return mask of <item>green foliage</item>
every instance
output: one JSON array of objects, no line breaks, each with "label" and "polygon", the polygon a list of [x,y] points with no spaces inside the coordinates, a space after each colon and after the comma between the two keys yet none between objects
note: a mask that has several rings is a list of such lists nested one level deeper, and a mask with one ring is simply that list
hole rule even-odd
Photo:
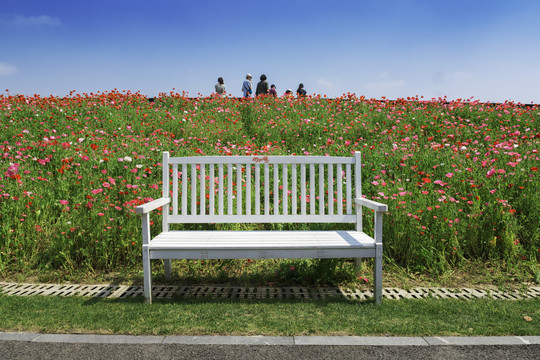
[{"label": "green foliage", "polygon": [[[499,261],[511,267],[520,266],[536,277],[540,255],[540,195],[538,179],[540,132],[538,128],[539,109],[509,103],[495,104],[461,101],[422,101],[416,98],[392,102],[371,100],[349,96],[331,100],[319,97],[240,100],[229,98],[189,98],[179,94],[162,94],[151,102],[139,94],[113,92],[94,95],[74,95],[68,98],[48,98],[0,95],[0,123],[4,140],[0,148],[0,274],[16,271],[113,271],[127,268],[140,269],[140,218],[133,212],[136,206],[161,195],[161,151],[168,150],[174,156],[222,155],[325,155],[348,156],[355,151],[362,151],[362,192],[366,197],[389,204],[384,223],[384,256],[391,262],[415,272],[425,272],[440,275],[470,260]],[[349,261],[298,260],[278,262],[274,265],[275,275],[281,281],[330,283],[354,279],[356,271]],[[259,229],[305,229],[316,225],[284,224],[184,225],[178,228]],[[232,274],[217,266],[207,272],[221,280]],[[364,211],[365,232],[372,232],[372,212]],[[160,215],[152,213],[152,233],[159,231]],[[205,271],[194,267],[186,272]],[[330,224],[318,228],[332,228]]]}]

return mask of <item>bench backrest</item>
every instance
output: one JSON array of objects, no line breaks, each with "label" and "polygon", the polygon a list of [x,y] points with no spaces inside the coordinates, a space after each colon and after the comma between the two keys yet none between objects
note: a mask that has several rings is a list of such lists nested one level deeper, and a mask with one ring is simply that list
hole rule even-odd
[{"label": "bench backrest", "polygon": [[356,223],[357,217],[353,210],[354,197],[361,197],[361,164],[359,151],[351,157],[307,156],[223,156],[169,157],[169,152],[163,152],[163,197],[171,197],[171,205],[164,208],[164,226],[168,223]]}]

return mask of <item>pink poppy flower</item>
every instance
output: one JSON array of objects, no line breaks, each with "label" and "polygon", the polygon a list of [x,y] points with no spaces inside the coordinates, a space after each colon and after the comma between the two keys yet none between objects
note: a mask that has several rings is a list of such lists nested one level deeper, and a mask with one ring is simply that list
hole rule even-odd
[{"label": "pink poppy flower", "polygon": [[19,170],[18,166],[14,165],[12,165],[7,168],[6,176],[13,176],[17,174]]}]

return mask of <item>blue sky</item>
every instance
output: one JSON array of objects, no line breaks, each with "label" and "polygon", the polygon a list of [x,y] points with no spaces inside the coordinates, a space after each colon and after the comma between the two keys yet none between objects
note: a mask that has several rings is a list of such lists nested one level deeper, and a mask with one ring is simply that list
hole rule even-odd
[{"label": "blue sky", "polygon": [[321,1],[317,0],[231,1],[100,0],[84,1],[3,0],[0,9],[0,33],[3,39],[0,54],[0,92],[8,88],[10,94],[68,95],[71,90],[81,93],[108,91],[112,89],[138,91],[149,96],[171,91],[188,92],[190,96],[211,95],[218,77],[224,77],[228,93],[238,97],[246,73],[253,73],[254,83],[264,72],[281,94],[288,88],[295,90],[302,82],[309,94],[325,94],[333,98],[348,92],[372,98],[401,98],[418,95],[428,99],[441,96],[496,102],[508,100],[525,103],[540,103],[540,0],[452,0]]}]

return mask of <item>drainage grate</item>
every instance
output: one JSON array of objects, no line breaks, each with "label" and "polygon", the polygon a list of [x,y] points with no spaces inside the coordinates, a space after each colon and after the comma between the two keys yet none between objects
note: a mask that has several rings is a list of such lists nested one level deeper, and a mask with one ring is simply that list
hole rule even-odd
[{"label": "drainage grate", "polygon": [[[131,298],[140,296],[144,296],[144,290],[143,286],[123,286],[111,296],[109,297],[114,298],[127,298],[131,297]],[[152,293],[153,297],[158,298],[171,298],[177,290],[177,286],[152,286]]]},{"label": "drainage grate", "polygon": [[[372,290],[365,290],[343,287],[319,287],[315,288],[299,287],[239,287],[223,285],[194,285],[190,286],[153,286],[152,293],[154,298],[170,298],[174,296],[182,298],[249,299],[293,299],[314,300],[340,297],[350,300],[370,300],[373,296]],[[109,298],[131,298],[145,295],[142,285],[117,285],[113,284],[97,285],[72,285],[13,283],[0,283],[0,292],[7,295],[26,296],[36,295],[59,296],[75,296]],[[505,300],[515,300],[533,298],[540,298],[540,287],[531,287],[526,291],[506,291],[463,288],[457,289],[420,287],[407,290],[395,288],[383,288],[383,299],[418,299],[427,298],[468,300],[486,298]]]},{"label": "drainage grate", "polygon": [[115,285],[67,285],[45,284],[28,284],[0,283],[0,291],[5,294],[10,295],[24,296],[37,295],[64,296],[75,296],[100,297],[106,298],[111,296],[113,293],[119,286]]}]

